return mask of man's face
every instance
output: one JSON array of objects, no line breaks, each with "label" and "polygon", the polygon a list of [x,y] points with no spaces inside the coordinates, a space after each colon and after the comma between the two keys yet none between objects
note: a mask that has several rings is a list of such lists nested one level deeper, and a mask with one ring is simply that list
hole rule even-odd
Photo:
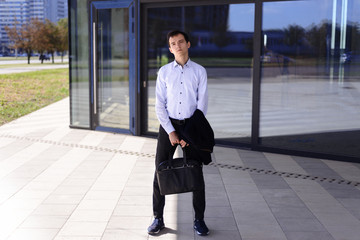
[{"label": "man's face", "polygon": [[190,42],[187,42],[182,34],[178,34],[169,38],[169,43],[170,47],[169,48],[170,52],[174,54],[175,58],[188,54],[188,49],[190,46]]}]

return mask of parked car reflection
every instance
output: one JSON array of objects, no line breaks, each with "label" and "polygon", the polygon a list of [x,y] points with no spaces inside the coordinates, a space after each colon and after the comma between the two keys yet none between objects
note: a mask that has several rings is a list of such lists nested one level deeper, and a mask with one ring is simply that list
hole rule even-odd
[{"label": "parked car reflection", "polygon": [[39,57],[39,60],[43,61],[44,60],[50,60],[50,56],[45,54],[41,54]]}]

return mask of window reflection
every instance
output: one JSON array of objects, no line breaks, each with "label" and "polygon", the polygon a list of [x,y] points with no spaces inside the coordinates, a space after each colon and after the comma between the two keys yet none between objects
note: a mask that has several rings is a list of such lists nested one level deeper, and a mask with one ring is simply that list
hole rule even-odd
[{"label": "window reflection", "polygon": [[88,25],[87,3],[84,1],[77,0],[79,1],[70,1],[71,33],[71,50],[70,73],[71,77],[70,88],[71,110],[71,125],[75,127],[90,127],[89,111],[90,113],[89,104],[89,63]]},{"label": "window reflection", "polygon": [[207,117],[213,128],[217,139],[224,139],[225,141],[250,142],[251,124],[252,74],[252,59],[254,19],[254,4],[228,4],[226,5],[218,5],[183,7],[155,8],[148,9],[148,30],[147,35],[148,43],[148,106],[147,131],[157,133],[159,125],[154,111],[156,71],[162,66],[173,60],[173,55],[169,52],[166,40],[167,32],[174,29],[180,29],[189,33],[191,43],[190,58],[207,69],[209,94],[209,107]]},{"label": "window reflection", "polygon": [[268,2],[263,4],[263,43],[261,93],[260,134],[262,144],[270,146],[336,154],[345,154],[353,156],[360,156],[360,149],[354,144],[360,140],[360,93],[359,75],[360,59],[360,19],[356,11],[360,6],[359,1],[351,0],[313,0],[310,1]]}]

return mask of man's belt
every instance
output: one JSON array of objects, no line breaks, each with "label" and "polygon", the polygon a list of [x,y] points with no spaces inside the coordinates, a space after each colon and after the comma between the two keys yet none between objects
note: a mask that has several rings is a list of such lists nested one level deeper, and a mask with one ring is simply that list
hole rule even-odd
[{"label": "man's belt", "polygon": [[180,125],[184,125],[189,119],[189,118],[181,120],[170,118],[170,119],[173,124]]}]

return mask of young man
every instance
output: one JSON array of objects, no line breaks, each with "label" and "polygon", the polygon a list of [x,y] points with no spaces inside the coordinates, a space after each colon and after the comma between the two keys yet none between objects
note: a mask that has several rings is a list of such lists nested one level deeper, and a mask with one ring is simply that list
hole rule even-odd
[{"label": "young man", "polygon": [[[160,162],[165,161],[175,152],[176,145],[180,144],[182,148],[186,148],[187,156],[197,156],[193,147],[183,139],[184,128],[188,120],[198,108],[205,115],[207,111],[208,100],[207,81],[207,74],[205,68],[190,60],[188,50],[190,46],[189,36],[185,33],[180,31],[170,31],[167,36],[170,51],[175,57],[174,61],[160,68],[156,83],[156,103],[155,105],[156,113],[160,123],[155,164],[157,168]],[[148,234],[157,234],[165,227],[164,223],[163,214],[165,203],[165,196],[161,195],[157,179],[155,174],[153,186],[153,211],[155,219],[152,224],[148,229]],[[205,187],[204,190],[193,192],[193,205],[195,213],[194,229],[198,235],[207,235],[209,231],[204,221],[205,203]]]}]

